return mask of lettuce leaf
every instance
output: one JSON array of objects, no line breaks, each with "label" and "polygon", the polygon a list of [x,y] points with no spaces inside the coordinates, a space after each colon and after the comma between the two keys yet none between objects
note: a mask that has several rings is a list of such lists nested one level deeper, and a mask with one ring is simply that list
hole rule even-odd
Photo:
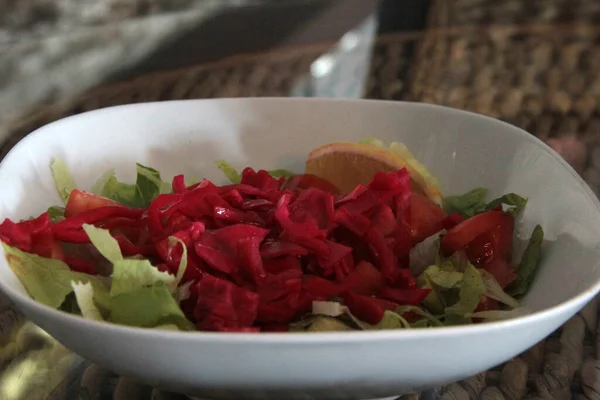
[{"label": "lettuce leaf", "polygon": [[514,215],[516,215],[524,210],[528,200],[514,193],[509,193],[493,200],[486,204],[485,199],[489,191],[484,188],[477,188],[461,195],[445,197],[443,201],[443,208],[448,214],[453,213],[460,213],[463,217],[468,218],[480,213],[494,209],[502,204],[504,212]]},{"label": "lettuce leaf", "polygon": [[[423,303],[428,310],[442,316],[438,318],[434,317],[445,325],[465,324],[471,321],[468,315],[474,311],[479,303],[481,297],[487,290],[484,280],[479,270],[466,260],[458,256],[438,260],[437,264],[428,267],[419,278],[420,286],[429,288],[433,290]],[[428,315],[428,323],[435,323],[432,315]],[[426,324],[421,321],[421,325]]]},{"label": "lettuce leaf", "polygon": [[108,177],[102,186],[100,186],[94,190],[94,193],[111,199],[130,207],[136,207],[137,205],[136,190],[135,185],[120,182],[114,174],[113,176]]},{"label": "lettuce leaf", "polygon": [[160,173],[153,168],[136,163],[136,169],[137,175],[135,184],[127,184],[119,181],[116,176],[114,170],[108,171],[97,181],[92,190],[96,194],[112,199],[130,207],[147,207],[153,199],[159,195],[170,191],[171,185],[161,179]]},{"label": "lettuce leaf", "polygon": [[63,207],[56,206],[52,206],[48,208],[47,212],[50,219],[53,223],[55,223],[65,218],[64,214],[65,212],[65,208]]},{"label": "lettuce leaf", "polygon": [[427,277],[429,281],[433,283],[437,286],[444,289],[451,289],[457,286],[463,279],[463,273],[458,271],[450,270],[446,270],[442,269],[436,265],[431,265],[433,266],[428,267],[424,273]]},{"label": "lettuce leaf", "polygon": [[178,244],[182,246],[182,254],[180,262],[178,268],[176,278],[176,282],[178,283],[182,281],[184,275],[187,268],[188,258],[187,247],[183,241],[176,237],[172,236],[168,238],[171,248]]},{"label": "lettuce leaf", "polygon": [[426,297],[423,303],[428,309],[436,313],[443,313],[446,307],[454,303],[456,296],[455,290],[451,290],[456,288],[463,278],[463,273],[451,268],[452,264],[446,264],[443,269],[437,265],[432,265],[427,268],[419,278],[420,286],[424,288],[428,288],[432,289],[431,293]]},{"label": "lettuce leaf", "polygon": [[[116,180],[116,174],[114,169],[110,169],[100,176],[91,189],[91,192],[95,194],[102,195],[103,190],[104,190],[108,183],[110,181],[114,178],[115,182]],[[107,197],[109,196],[104,196]]]},{"label": "lettuce leaf", "polygon": [[59,260],[46,258],[33,254],[23,252],[2,242],[8,264],[31,297],[35,300],[50,307],[58,309],[69,295],[73,292],[72,281],[85,283],[89,283],[94,289],[95,296],[94,300],[101,305],[107,306],[109,300],[102,294],[107,290],[102,281],[96,277],[82,273],[71,271],[67,264]]},{"label": "lettuce leaf", "polygon": [[421,307],[407,305],[403,305],[398,307],[395,311],[400,315],[410,312],[415,313],[423,318],[413,323],[411,323],[411,327],[415,328],[418,327],[443,326],[445,325],[440,319]]},{"label": "lettuce leaf", "polygon": [[123,260],[123,257],[119,246],[117,240],[110,235],[109,231],[104,229],[98,228],[93,225],[83,224],[82,227],[93,245],[107,260],[114,264],[118,261]]},{"label": "lettuce leaf", "polygon": [[514,215],[518,214],[523,211],[527,203],[528,199],[520,196],[514,193],[509,193],[491,201],[485,208],[485,210],[491,210],[501,205],[503,206],[503,210],[508,213]]},{"label": "lettuce leaf", "polygon": [[[191,329],[192,325],[186,318],[178,304],[178,300],[181,295],[177,287],[182,278],[187,265],[187,249],[183,242],[176,238],[170,238],[171,245],[181,244],[183,248],[183,253],[177,277],[165,272],[161,272],[146,259],[127,259],[123,257],[117,242],[108,231],[91,225],[82,225],[91,242],[102,255],[113,264],[113,271],[110,289],[107,293],[109,298],[108,313],[108,320],[120,324],[143,327],[155,327],[160,326],[181,329]],[[80,293],[76,293],[77,299],[83,315],[97,320],[98,314],[91,310],[85,296],[90,295],[81,288]]]},{"label": "lettuce leaf", "polygon": [[497,321],[514,318],[520,317],[526,315],[530,312],[524,307],[519,307],[511,310],[498,310],[482,311],[474,313],[468,314],[469,318],[474,318],[483,319],[487,321]]},{"label": "lettuce leaf", "polygon": [[241,174],[232,166],[227,161],[223,160],[218,160],[216,163],[217,166],[224,174],[230,181],[233,184],[239,184],[241,181]]},{"label": "lettuce leaf", "polygon": [[142,288],[154,286],[160,283],[168,285],[171,294],[173,291],[173,284],[176,280],[175,276],[165,272],[160,271],[147,260],[120,260],[113,264],[113,272],[110,292],[110,296],[113,297],[125,293],[134,292]]},{"label": "lettuce leaf", "polygon": [[372,329],[377,330],[402,329],[411,328],[410,324],[403,317],[397,313],[392,311],[386,310],[382,319],[378,324],[372,325]]},{"label": "lettuce leaf", "polygon": [[303,330],[310,325],[320,316],[324,316],[328,318],[342,318],[346,316],[357,326],[363,330],[375,330],[398,329],[411,328],[410,324],[399,314],[392,311],[386,310],[381,321],[374,325],[362,321],[354,316],[347,307],[338,302],[332,301],[313,301],[312,311],[312,315],[300,321],[290,325],[290,329],[297,330]]},{"label": "lettuce leaf", "polygon": [[193,329],[193,325],[186,318],[181,309],[175,300],[170,290],[165,283],[160,281],[150,286],[131,285],[132,290],[128,291],[120,291],[116,294],[111,293],[110,306],[110,320],[115,323],[132,326],[143,327],[154,327],[172,324],[183,330]]},{"label": "lettuce leaf", "polygon": [[357,318],[351,313],[347,307],[344,307],[345,314],[362,330],[378,330],[399,329],[403,329],[411,327],[409,323],[400,315],[392,311],[386,310],[380,322],[374,325],[364,322]]},{"label": "lettuce leaf", "polygon": [[522,258],[516,272],[518,276],[514,282],[510,284],[507,290],[508,293],[516,297],[525,295],[528,291],[533,281],[541,260],[542,246],[544,238],[544,233],[541,226],[537,225],[534,229],[528,244],[522,256]]},{"label": "lettuce leaf", "polygon": [[[236,170],[231,164],[224,160],[218,160],[216,163],[217,167],[222,171],[229,181],[233,184],[239,184],[242,178],[241,173]],[[284,177],[286,180],[296,175],[295,173],[286,169],[275,169],[266,171],[275,178],[279,178]]]},{"label": "lettuce leaf", "polygon": [[[169,285],[173,289],[178,281],[177,277],[165,272],[160,271],[155,267],[146,259],[124,259],[121,252],[117,241],[110,234],[107,230],[96,227],[92,225],[84,224],[83,228],[87,234],[95,248],[108,260],[113,264],[112,280],[110,290],[110,297],[115,296],[122,293],[134,291],[142,287],[156,285],[159,281]],[[181,243],[184,247],[184,256],[180,265],[180,272],[182,277],[187,263],[187,250],[182,241]]]},{"label": "lettuce leaf", "polygon": [[170,190],[171,185],[163,181],[159,172],[153,168],[136,163],[137,178],[136,179],[136,196],[138,203],[138,207],[147,207],[158,195]]},{"label": "lettuce leaf", "polygon": [[459,213],[466,218],[471,217],[485,210],[486,208],[485,199],[488,193],[488,190],[484,188],[476,188],[461,195],[452,196],[448,196],[443,199],[443,207],[447,214],[455,213]]},{"label": "lettuce leaf", "polygon": [[474,266],[469,263],[466,268],[463,274],[463,278],[460,285],[459,292],[459,298],[457,302],[445,309],[446,316],[445,321],[448,324],[457,324],[471,322],[468,319],[468,314],[473,313],[479,303],[481,297],[485,292],[486,289],[480,273]]},{"label": "lettuce leaf", "polygon": [[66,164],[62,159],[56,158],[51,165],[51,170],[54,182],[58,193],[62,200],[66,204],[70,195],[71,191],[75,189],[76,187],[74,180],[72,177]]},{"label": "lettuce leaf", "polygon": [[519,305],[518,301],[511,296],[506,293],[499,284],[496,280],[494,276],[486,270],[480,269],[479,271],[483,280],[486,290],[484,294],[485,296],[498,301],[512,308],[518,307]]},{"label": "lettuce leaf", "polygon": [[77,304],[82,315],[85,318],[99,321],[103,321],[104,319],[100,311],[94,301],[94,288],[89,282],[83,283],[71,281],[71,286],[76,299]]},{"label": "lettuce leaf", "polygon": [[272,176],[276,178],[279,178],[284,177],[286,180],[296,175],[295,173],[286,169],[275,169],[273,170],[269,170],[268,173]]}]

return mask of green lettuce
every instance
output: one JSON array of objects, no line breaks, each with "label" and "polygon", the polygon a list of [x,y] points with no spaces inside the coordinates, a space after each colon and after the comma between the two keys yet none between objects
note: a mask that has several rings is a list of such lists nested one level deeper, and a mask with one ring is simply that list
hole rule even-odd
[{"label": "green lettuce", "polygon": [[[239,184],[242,178],[241,173],[236,170],[231,164],[224,160],[218,160],[216,163],[217,167],[222,171],[229,181],[233,184]],[[286,180],[296,175],[295,173],[286,169],[276,169],[272,170],[267,170],[268,173],[275,178],[279,178],[284,177]]]},{"label": "green lettuce", "polygon": [[[105,320],[101,312],[94,301],[94,288],[89,282],[83,283],[71,281],[71,286],[76,299],[76,302],[81,313],[84,318],[100,321]],[[100,289],[104,291],[103,296],[106,296],[105,289]]]},{"label": "green lettuce", "polygon": [[117,179],[114,170],[110,170],[101,176],[92,189],[93,192],[102,196],[112,199],[130,207],[138,207],[143,208],[148,206],[152,200],[160,194],[170,192],[170,184],[162,180],[159,172],[153,168],[137,163],[136,168],[137,175],[135,184],[129,184],[121,182]]},{"label": "green lettuce", "polygon": [[459,213],[466,218],[471,217],[486,210],[485,199],[488,193],[488,190],[484,188],[476,188],[462,195],[448,196],[443,199],[443,207],[447,214],[455,213]]},{"label": "green lettuce", "polygon": [[529,313],[527,309],[523,307],[520,307],[509,310],[496,310],[482,311],[474,313],[467,315],[472,318],[476,318],[481,319],[488,321],[497,321],[514,318],[520,317],[525,315]]},{"label": "green lettuce", "polygon": [[268,173],[272,176],[276,178],[279,178],[284,177],[286,180],[292,177],[296,174],[286,169],[275,169],[273,170],[269,170]]},{"label": "green lettuce", "polygon": [[505,212],[515,215],[523,211],[527,203],[527,198],[524,198],[514,193],[508,193],[487,203],[485,200],[489,191],[484,188],[477,188],[461,195],[444,197],[443,204],[444,209],[448,214],[453,213],[460,213],[463,217],[468,218],[485,211],[493,210],[497,207],[502,205]]},{"label": "green lettuce", "polygon": [[182,281],[185,272],[187,268],[188,255],[187,252],[187,247],[183,241],[176,237],[169,237],[169,243],[172,248],[178,244],[182,246],[182,254],[177,273],[176,278],[176,282],[178,283]]},{"label": "green lettuce", "polygon": [[[434,318],[446,325],[464,324],[470,322],[470,314],[474,312],[479,303],[481,296],[486,294],[488,290],[486,282],[480,271],[467,261],[456,256],[446,259],[440,259],[437,264],[427,268],[419,278],[422,287],[431,288],[433,292],[422,302],[428,310],[442,316]],[[493,293],[499,295],[496,288],[493,284],[494,280],[488,284],[492,289]],[[421,320],[420,324],[428,324],[434,322],[429,314],[427,323]],[[488,282],[494,278],[487,277]]]},{"label": "green lettuce", "polygon": [[445,323],[458,324],[471,322],[466,315],[473,313],[479,303],[481,297],[486,291],[485,285],[479,271],[474,266],[469,263],[463,274],[463,278],[459,288],[458,301],[445,309]]},{"label": "green lettuce", "polygon": [[[154,327],[168,324],[172,324],[183,330],[193,329],[193,325],[186,318],[174,297],[171,291],[163,281],[158,281],[153,284],[145,286],[131,283],[127,285],[132,290],[124,292],[119,291],[116,295],[111,292],[110,305],[110,320],[115,323],[140,327]],[[131,273],[130,278],[135,276]]]},{"label": "green lettuce", "polygon": [[[104,320],[126,325],[151,328],[156,327],[163,329],[193,329],[192,325],[186,318],[179,306],[176,297],[178,293],[177,284],[183,275],[187,262],[187,250],[182,242],[178,242],[185,247],[177,277],[160,271],[147,260],[124,258],[116,240],[105,230],[85,224],[83,228],[93,244],[103,256],[114,265],[109,288],[104,285],[103,278],[71,271],[65,263],[59,260],[43,258],[36,255],[27,253],[3,244],[8,263],[32,298],[53,308],[60,308],[73,297],[76,303],[66,306],[66,309],[76,310],[85,318],[96,320]],[[177,239],[173,239],[173,243],[177,243]]]},{"label": "green lettuce", "polygon": [[92,225],[84,224],[81,226],[88,236],[91,242],[101,254],[109,261],[114,264],[118,261],[123,260],[123,257],[120,248],[116,239],[110,234],[108,230],[98,228]]},{"label": "green lettuce", "polygon": [[218,160],[216,163],[217,167],[222,171],[229,181],[233,184],[239,184],[241,181],[241,174],[232,166],[227,161],[223,160]]},{"label": "green lettuce", "polygon": [[65,209],[64,207],[54,206],[50,206],[47,211],[49,217],[53,223],[55,223],[65,218]]},{"label": "green lettuce", "polygon": [[499,284],[493,275],[486,270],[480,269],[479,271],[483,280],[486,290],[484,295],[489,298],[494,299],[512,308],[518,307],[519,305],[518,301],[511,296],[506,293]]},{"label": "green lettuce", "polygon": [[494,209],[502,204],[504,211],[513,215],[519,214],[525,207],[527,203],[528,199],[513,193],[509,193],[502,196],[498,198],[493,200],[486,205],[485,209],[490,210]]},{"label": "green lettuce", "polygon": [[411,328],[410,324],[400,315],[392,311],[386,310],[380,322],[376,324],[370,324],[360,320],[351,313],[347,307],[344,307],[346,315],[362,330],[381,330],[400,329],[404,329]]},{"label": "green lettuce", "polygon": [[[338,318],[352,321],[355,326],[362,330],[404,329],[422,327],[443,326],[441,320],[422,308],[415,306],[399,306],[395,311],[385,310],[382,320],[376,324],[369,324],[356,318],[350,311],[349,308],[336,301],[313,301],[312,314],[294,323],[290,324],[290,330],[299,331],[306,330],[315,320],[319,316],[323,316],[331,318]],[[404,313],[412,312],[422,317],[421,319],[411,324],[403,317]]]},{"label": "green lettuce", "polygon": [[[114,169],[110,169],[104,173],[100,176],[92,187],[91,192],[99,195],[103,195],[103,191],[109,192],[105,188],[108,186],[114,185],[114,183],[118,181],[116,177],[116,173]],[[133,185],[126,185],[128,186],[133,189]],[[104,196],[107,197],[109,196]]]},{"label": "green lettuce", "polygon": [[517,279],[507,287],[507,292],[513,296],[517,297],[525,295],[528,291],[533,281],[540,263],[542,254],[542,246],[544,238],[544,233],[541,226],[537,225],[534,229],[528,244],[522,256],[522,258],[517,269]]},{"label": "green lettuce", "polygon": [[54,182],[58,193],[60,197],[63,201],[66,204],[70,195],[71,191],[75,189],[76,187],[74,180],[66,164],[62,159],[56,158],[51,165],[51,170]]},{"label": "green lettuce", "polygon": [[463,273],[454,268],[453,264],[443,263],[443,267],[436,265],[432,265],[425,270],[419,278],[422,287],[432,289],[431,293],[426,297],[423,303],[427,308],[436,313],[442,314],[447,306],[451,304],[455,301],[456,297],[455,289],[463,279]]},{"label": "green lettuce", "polygon": [[187,250],[184,243],[174,237],[170,239],[171,245],[179,243],[183,246],[183,253],[177,276],[162,272],[152,265],[149,260],[141,259],[125,259],[122,255],[117,241],[112,237],[108,231],[89,225],[83,225],[84,229],[92,243],[103,256],[113,264],[112,280],[109,293],[110,299],[109,319],[113,322],[131,326],[154,327],[161,325],[174,325],[181,329],[191,329],[192,325],[185,317],[177,301],[177,285],[183,276],[187,263]]},{"label": "green lettuce", "polygon": [[423,318],[409,324],[413,328],[422,328],[436,326],[444,326],[444,324],[439,317],[435,316],[423,308],[422,307],[407,305],[400,305],[395,311],[397,314],[402,315],[411,312],[418,315]]},{"label": "green lettuce", "polygon": [[46,258],[33,254],[27,253],[6,244],[2,243],[6,258],[10,267],[31,297],[35,300],[50,307],[57,309],[64,303],[68,295],[74,292],[71,282],[89,283],[93,287],[95,295],[94,299],[96,303],[106,306],[109,298],[105,294],[106,288],[100,278],[82,273],[71,271],[67,264],[59,260]]}]

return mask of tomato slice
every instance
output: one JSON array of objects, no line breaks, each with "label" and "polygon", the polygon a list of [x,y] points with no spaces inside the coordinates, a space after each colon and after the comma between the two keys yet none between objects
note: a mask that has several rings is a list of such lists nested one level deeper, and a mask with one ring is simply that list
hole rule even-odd
[{"label": "tomato slice", "polygon": [[401,289],[386,287],[380,292],[380,296],[385,299],[396,303],[402,305],[412,305],[417,306],[431,293],[431,289],[419,288]]},{"label": "tomato slice", "polygon": [[496,310],[500,309],[500,303],[496,300],[482,295],[478,304],[478,305],[474,311],[474,312],[478,312]]},{"label": "tomato slice", "polygon": [[283,189],[293,190],[302,190],[312,188],[317,188],[325,191],[332,194],[339,194],[340,190],[334,185],[327,180],[324,179],[312,174],[299,174],[301,175],[296,175],[288,179],[283,185]]},{"label": "tomato slice", "polygon": [[339,285],[328,280],[317,276],[309,275],[305,275],[302,284],[305,291],[316,296],[328,297],[337,296],[341,293],[342,289]]},{"label": "tomato slice", "polygon": [[354,270],[346,277],[342,283],[342,288],[346,291],[352,292],[356,294],[370,295],[375,294],[383,288],[386,282],[385,278],[379,270],[372,264],[365,261],[361,261],[356,266]]},{"label": "tomato slice", "polygon": [[414,243],[418,243],[431,236],[443,229],[443,223],[446,217],[445,213],[441,208],[426,197],[413,192],[410,197],[411,219],[410,218],[411,233]]},{"label": "tomato slice", "polygon": [[74,189],[70,195],[65,208],[65,216],[70,217],[86,211],[108,206],[124,206],[120,203],[105,197],[87,192],[79,189]]},{"label": "tomato slice", "polygon": [[362,321],[372,324],[377,324],[383,319],[384,311],[378,300],[373,297],[355,294],[349,292],[343,295],[344,302],[347,306],[352,314]]},{"label": "tomato slice", "polygon": [[516,279],[517,275],[506,260],[500,258],[496,258],[486,264],[483,268],[491,274],[492,274],[500,286],[504,288]]},{"label": "tomato slice", "polygon": [[372,297],[373,302],[375,303],[384,310],[395,311],[399,306],[400,305],[391,301],[375,297]]},{"label": "tomato slice", "polygon": [[460,223],[446,233],[442,239],[440,244],[443,252],[447,257],[458,251],[463,249],[480,235],[506,222],[506,215],[499,211],[488,211],[474,216]]},{"label": "tomato slice", "polygon": [[514,218],[509,215],[503,215],[501,223],[495,227],[481,234],[466,246],[465,251],[468,258],[475,266],[482,266],[498,258],[503,260],[510,261],[512,254],[512,246],[514,231]]}]

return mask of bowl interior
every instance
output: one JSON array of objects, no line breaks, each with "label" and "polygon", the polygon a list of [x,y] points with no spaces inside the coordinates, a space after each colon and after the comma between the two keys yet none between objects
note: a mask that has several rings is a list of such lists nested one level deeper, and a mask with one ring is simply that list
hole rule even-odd
[{"label": "bowl interior", "polygon": [[[49,206],[60,204],[48,165],[58,156],[69,165],[79,187],[89,189],[102,173],[113,167],[121,179],[134,181],[135,162],[155,167],[167,180],[180,173],[206,178],[223,183],[225,179],[214,163],[216,159],[226,159],[238,168],[285,168],[301,172],[306,155],[315,146],[336,141],[355,141],[367,137],[376,137],[388,142],[395,140],[403,141],[413,152],[440,180],[444,194],[457,194],[476,187],[488,187],[491,197],[512,191],[530,199],[518,228],[518,246],[525,242],[536,224],[542,224],[546,237],[542,267],[524,304],[530,311],[539,311],[556,305],[586,291],[595,290],[600,278],[600,215],[598,202],[587,186],[564,161],[538,140],[516,128],[489,118],[436,106],[393,102],[292,99],[229,99],[144,104],[112,108],[79,115],[45,126],[19,143],[0,165],[0,181],[4,184],[0,196],[0,218],[24,218],[41,213]],[[0,289],[25,296],[25,291],[2,257],[0,261]]]}]

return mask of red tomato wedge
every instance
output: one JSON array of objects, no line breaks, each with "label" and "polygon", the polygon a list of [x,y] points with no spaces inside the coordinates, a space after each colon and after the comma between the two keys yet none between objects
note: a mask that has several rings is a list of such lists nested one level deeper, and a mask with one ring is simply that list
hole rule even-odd
[{"label": "red tomato wedge", "polygon": [[124,206],[120,203],[105,197],[87,192],[79,189],[74,189],[71,193],[67,202],[65,210],[65,216],[70,217],[86,211],[107,206]]},{"label": "red tomato wedge", "polygon": [[354,270],[346,277],[342,283],[343,290],[357,294],[370,295],[376,294],[383,288],[386,283],[385,277],[383,275],[373,264],[365,261],[361,261],[356,266]]},{"label": "red tomato wedge", "polygon": [[477,266],[482,266],[498,258],[503,260],[510,261],[511,256],[514,231],[514,218],[509,215],[503,215],[501,223],[476,237],[473,241],[466,246],[465,251],[470,262]]},{"label": "red tomato wedge", "polygon": [[440,244],[444,255],[449,256],[459,250],[463,249],[480,235],[489,231],[506,222],[506,215],[499,211],[488,211],[474,216],[460,223],[446,233],[442,239]]},{"label": "red tomato wedge", "polygon": [[474,311],[474,312],[478,312],[496,310],[500,309],[500,304],[497,300],[489,298],[490,297],[485,296],[481,296],[478,305]]},{"label": "red tomato wedge", "polygon": [[517,278],[517,274],[513,270],[506,260],[500,258],[496,258],[486,264],[483,268],[491,274],[492,274],[500,286],[504,288],[513,281]]},{"label": "red tomato wedge", "polygon": [[301,175],[296,175],[288,179],[283,185],[283,189],[293,190],[302,190],[312,188],[317,188],[325,191],[332,194],[339,194],[340,192],[338,188],[327,180],[311,174],[299,174]]},{"label": "red tomato wedge", "polygon": [[372,324],[378,324],[382,319],[385,311],[376,298],[368,296],[349,293],[345,293],[343,297],[345,303],[352,314],[360,320]]},{"label": "red tomato wedge", "polygon": [[372,296],[373,301],[377,304],[384,310],[395,311],[399,306],[400,305],[391,301],[379,298],[373,297]]},{"label": "red tomato wedge", "polygon": [[411,218],[410,223],[413,240],[414,243],[418,243],[440,231],[443,227],[443,223],[446,217],[445,213],[441,208],[426,197],[415,193],[412,193],[410,197]]}]

